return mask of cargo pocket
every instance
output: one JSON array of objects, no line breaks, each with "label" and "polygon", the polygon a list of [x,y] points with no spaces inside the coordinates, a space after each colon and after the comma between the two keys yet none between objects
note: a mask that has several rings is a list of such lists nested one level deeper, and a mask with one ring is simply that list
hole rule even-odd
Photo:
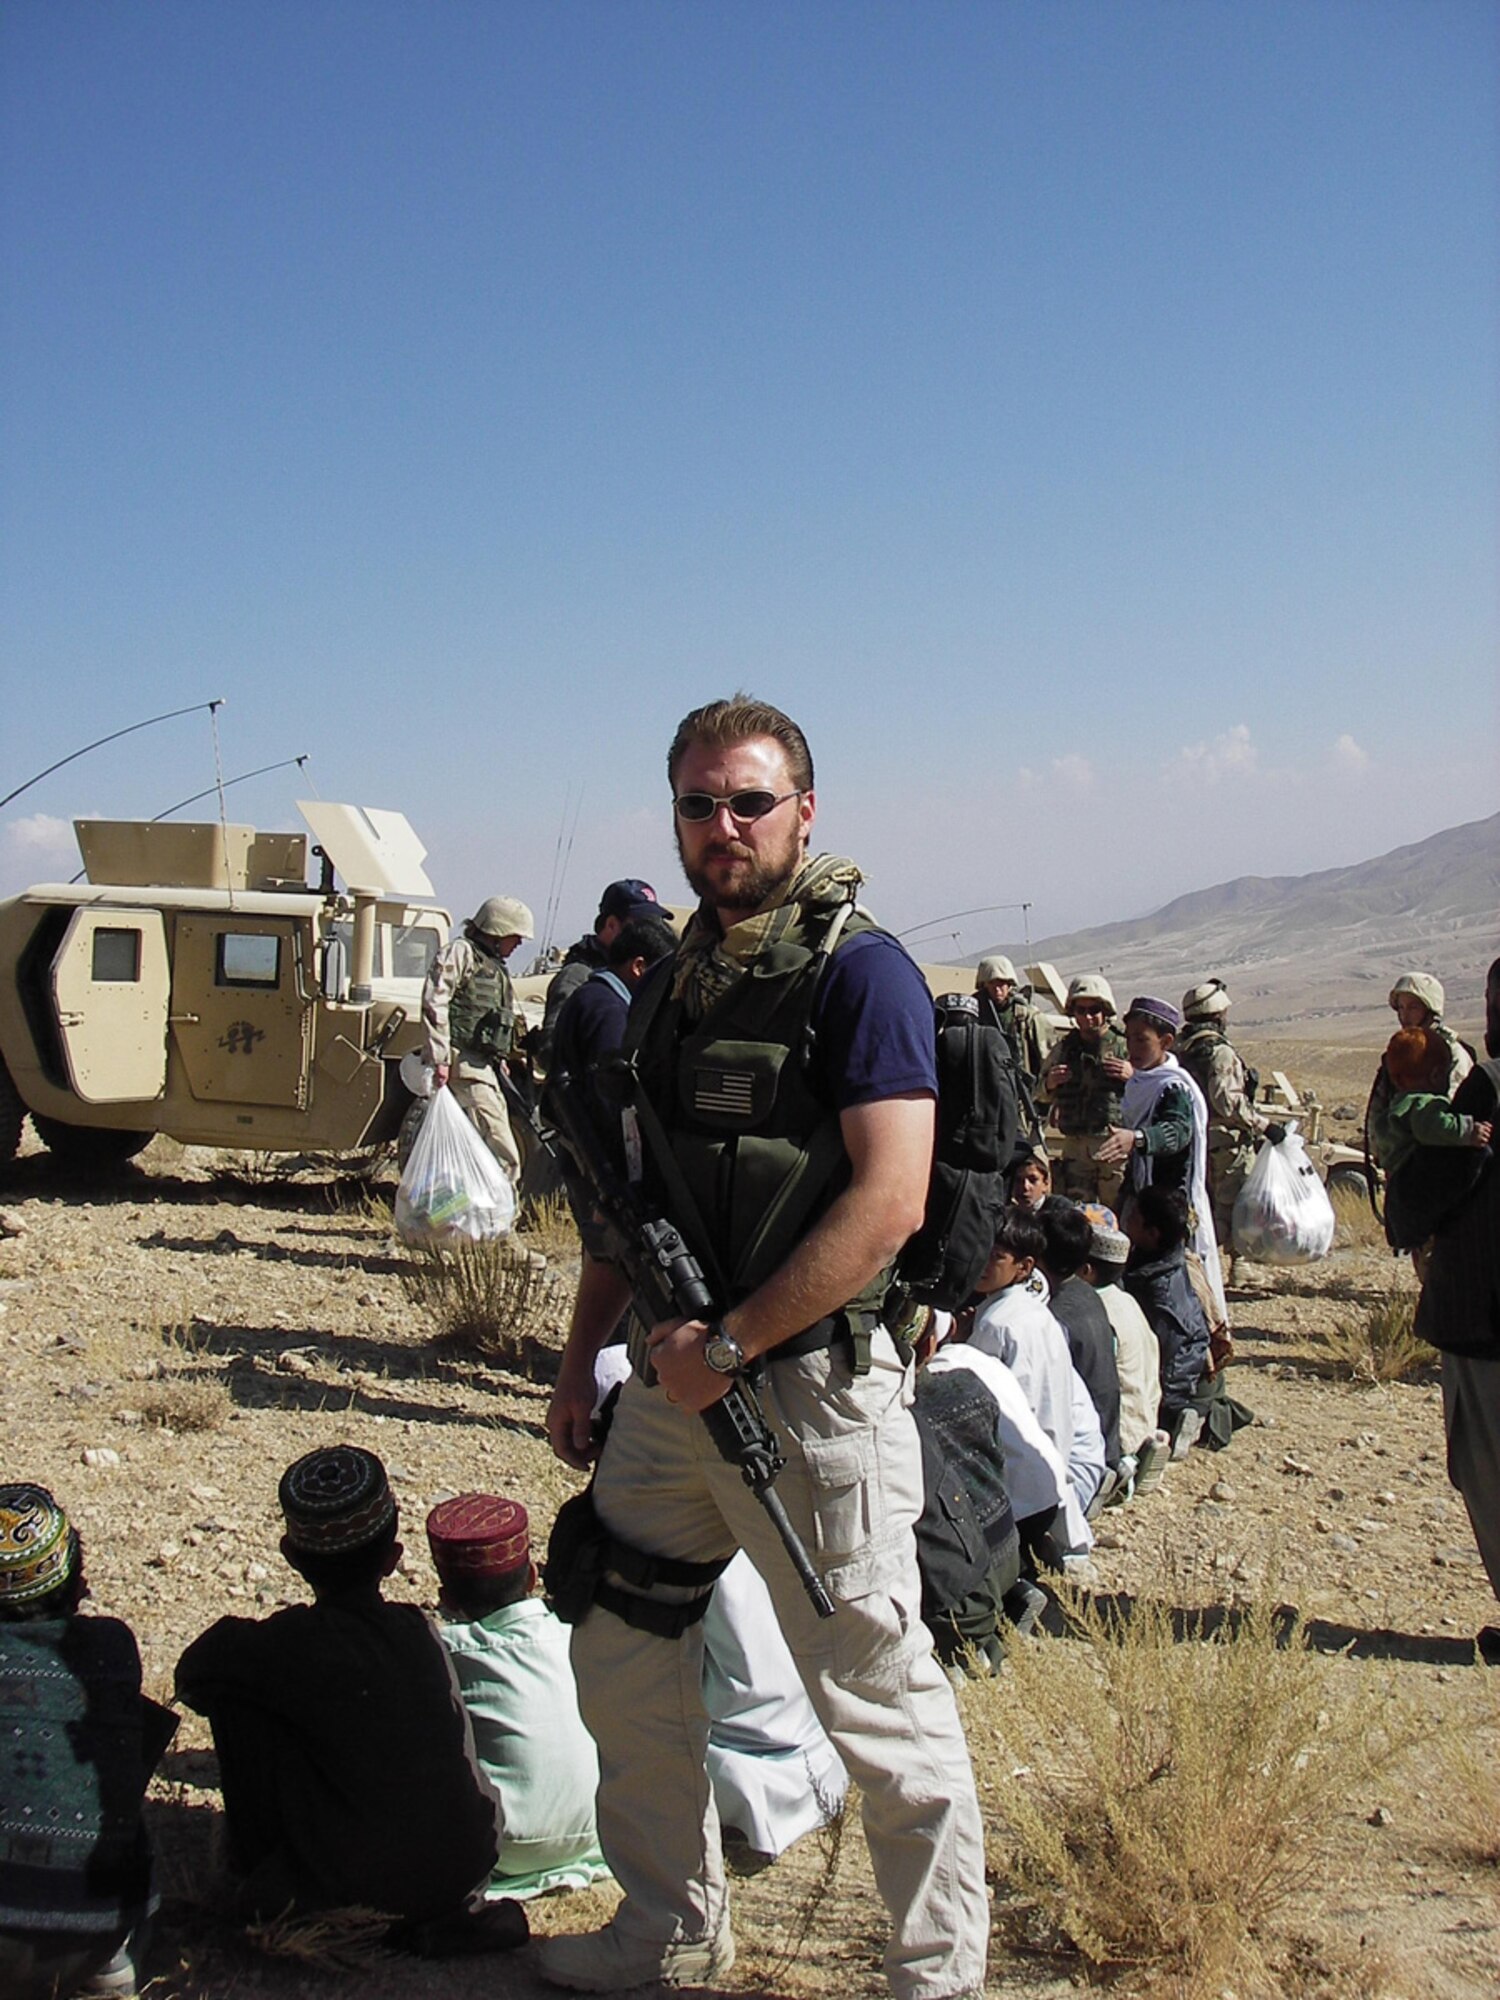
[{"label": "cargo pocket", "polygon": [[803,1436],[799,1441],[809,1483],[816,1553],[824,1570],[842,1570],[864,1558],[885,1526],[873,1432],[867,1428],[838,1437]]}]

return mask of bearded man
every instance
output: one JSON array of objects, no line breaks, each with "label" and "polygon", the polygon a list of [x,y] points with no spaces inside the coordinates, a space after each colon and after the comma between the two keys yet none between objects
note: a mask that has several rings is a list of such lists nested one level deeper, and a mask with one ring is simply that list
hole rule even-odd
[{"label": "bearded man", "polygon": [[[599,1834],[625,1899],[603,1931],[544,1944],[539,1968],[553,1983],[586,1991],[717,1982],[734,1960],[719,1830],[706,1770],[700,1611],[718,1569],[742,1546],[762,1573],[814,1708],[860,1790],[876,1878],[895,1925],[885,1964],[898,2000],[939,2000],[982,1992],[988,1921],[982,1834],[971,1767],[952,1692],[923,1625],[913,1528],[924,1499],[908,1365],[881,1319],[896,1255],[922,1220],[933,1142],[936,1079],[932,1000],[907,953],[858,908],[855,864],[807,851],[816,811],[812,762],[801,729],[778,709],[739,695],[696,710],[681,723],[667,760],[679,853],[700,904],[675,957],[650,973],[633,1001],[626,1036],[639,1079],[634,1156],[645,1196],[682,1230],[723,1310],[717,1321],[670,1319],[650,1332],[656,1384],[627,1380],[597,1465],[592,1498],[614,1554],[594,1603],[575,1628],[572,1653],[584,1717],[600,1748]],[[777,1488],[836,1608],[820,1620],[738,1469],[721,1458],[699,1417],[740,1374],[752,1374],[787,1463]],[[626,1307],[630,1288],[616,1268],[585,1256],[570,1338],[548,1423],[556,1454],[579,1469],[592,1462],[593,1358]]]}]

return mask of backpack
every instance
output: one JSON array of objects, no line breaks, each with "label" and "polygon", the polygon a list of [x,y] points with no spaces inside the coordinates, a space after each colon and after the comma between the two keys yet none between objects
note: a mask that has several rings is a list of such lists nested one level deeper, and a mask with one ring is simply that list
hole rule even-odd
[{"label": "backpack", "polygon": [[895,1280],[915,1303],[956,1311],[970,1297],[991,1253],[1020,1125],[1015,1062],[1007,1037],[997,1025],[982,1019],[975,995],[948,993],[935,1001],[936,1056],[939,1089],[935,1146],[923,1224],[900,1253]]},{"label": "backpack", "polygon": [[983,1588],[992,1571],[1015,1546],[1016,1529],[1004,1482],[1003,1456],[996,1435],[998,1417],[994,1397],[968,1369],[935,1374],[919,1371],[913,1412],[920,1441],[924,1484],[924,1506],[914,1528],[922,1590],[922,1613],[929,1626],[955,1611]]}]

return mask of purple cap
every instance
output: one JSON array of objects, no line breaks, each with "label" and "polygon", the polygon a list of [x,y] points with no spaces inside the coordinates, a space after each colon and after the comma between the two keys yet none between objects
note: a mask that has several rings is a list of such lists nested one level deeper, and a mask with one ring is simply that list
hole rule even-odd
[{"label": "purple cap", "polygon": [[1175,1035],[1181,1030],[1183,1019],[1180,1009],[1169,1002],[1149,995],[1140,995],[1132,999],[1124,1017],[1127,1021],[1131,1015],[1137,1015],[1151,1021]]},{"label": "purple cap", "polygon": [[670,922],[670,917],[660,904],[654,889],[648,882],[637,878],[626,878],[609,883],[602,895],[596,920],[596,928],[612,917],[624,923],[639,917],[657,917]]}]

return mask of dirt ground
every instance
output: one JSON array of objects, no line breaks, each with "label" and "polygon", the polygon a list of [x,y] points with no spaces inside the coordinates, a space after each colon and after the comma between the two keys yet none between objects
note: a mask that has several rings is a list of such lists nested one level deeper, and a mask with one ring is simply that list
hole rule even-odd
[{"label": "dirt ground", "polygon": [[[128,1618],[141,1640],[149,1692],[167,1702],[180,1649],[222,1612],[268,1610],[298,1594],[277,1550],[276,1478],[288,1461],[319,1444],[348,1438],[383,1456],[402,1507],[407,1551],[393,1593],[426,1604],[435,1592],[420,1523],[439,1497],[480,1486],[525,1497],[539,1534],[576,1481],[548,1455],[543,1432],[546,1385],[443,1349],[400,1282],[404,1254],[361,1187],[315,1169],[288,1179],[159,1140],[107,1189],[67,1180],[31,1144],[0,1186],[0,1302],[7,1478],[36,1478],[54,1489],[82,1529],[95,1608]],[[1095,1590],[1229,1602],[1266,1572],[1310,1621],[1331,1678],[1353,1670],[1339,1649],[1351,1649],[1437,1721],[1499,1749],[1500,1675],[1476,1663],[1473,1636],[1497,1611],[1444,1466],[1440,1392],[1435,1380],[1370,1389],[1330,1375],[1318,1344],[1329,1324],[1413,1281],[1382,1246],[1344,1242],[1323,1265],[1291,1272],[1241,1265],[1230,1293],[1238,1358],[1231,1388],[1257,1417],[1224,1455],[1195,1450],[1154,1496],[1107,1514],[1087,1580]],[[1500,1992],[1500,1879],[1454,1849],[1437,1752],[1429,1768],[1342,1818],[1338,1865],[1286,1918],[1312,1950],[1368,1960],[1364,1992],[1479,2000]],[[187,1714],[153,1789],[152,1810],[166,1896],[150,1990],[168,2000],[235,1994],[253,2000],[344,1990],[391,1996],[541,1994],[525,1956],[434,1965],[393,1956],[348,1975],[258,1949],[218,1914],[211,1868],[220,1808],[207,1729]],[[823,1861],[815,1839],[736,1892],[737,1993],[878,1995],[883,1919],[857,1833],[812,1932],[791,1964],[783,1963],[790,1929]],[[1248,1053],[1315,1085],[1327,1108],[1362,1105],[1371,1055],[1321,1044],[1277,1043]],[[995,1955],[989,1990],[1055,1996],[1075,1989],[1077,1968]],[[531,1905],[536,1932],[588,1927],[607,1914],[611,1898],[597,1892]]]}]

